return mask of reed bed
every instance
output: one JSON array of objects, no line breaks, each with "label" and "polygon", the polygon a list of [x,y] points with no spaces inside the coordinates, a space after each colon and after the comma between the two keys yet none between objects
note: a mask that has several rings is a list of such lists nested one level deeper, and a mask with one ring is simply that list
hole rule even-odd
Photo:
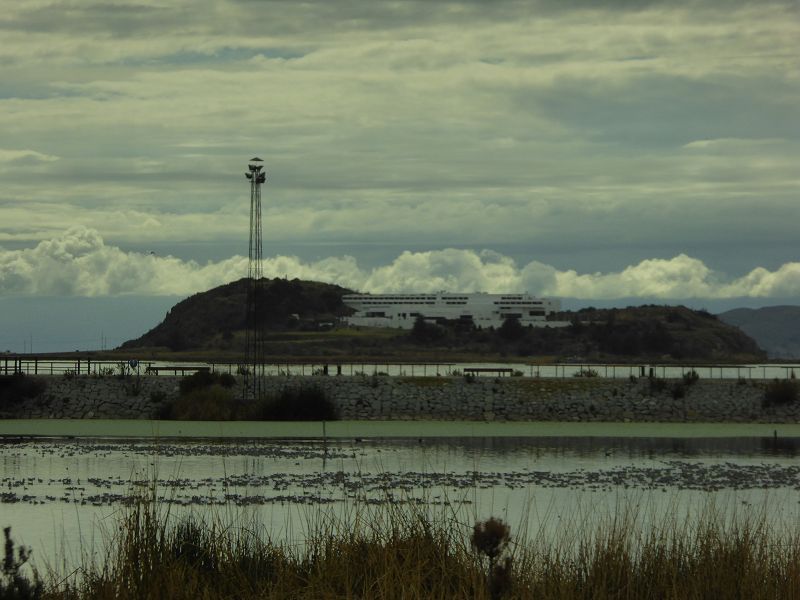
[{"label": "reed bed", "polygon": [[507,525],[496,519],[467,524],[458,509],[443,509],[433,514],[423,507],[408,504],[357,506],[336,513],[314,508],[308,515],[308,539],[301,547],[274,540],[254,521],[234,526],[190,516],[177,518],[155,501],[140,500],[127,509],[108,543],[107,559],[100,564],[87,564],[66,579],[50,574],[37,597],[68,600],[99,599],[213,599],[218,598],[313,599],[502,599],[652,599],[769,599],[800,598],[800,530],[773,527],[764,512],[737,516],[710,507],[691,519],[673,512],[655,520],[638,509],[624,509],[590,525],[576,518],[558,533],[517,539]]},{"label": "reed bed", "polygon": [[[107,559],[99,566],[87,563],[65,580],[51,574],[46,585],[9,585],[6,566],[14,563],[13,546],[0,577],[0,598],[413,598],[800,598],[800,536],[797,529],[774,528],[765,507],[758,513],[732,511],[710,505],[689,517],[677,507],[656,513],[633,501],[602,519],[595,513],[577,513],[553,534],[553,526],[542,525],[532,539],[516,539],[501,522],[478,522],[474,530],[457,506],[438,509],[410,504],[377,506],[355,503],[342,511],[311,507],[305,512],[307,539],[300,547],[273,541],[257,522],[242,523],[241,515],[212,515],[212,520],[171,515],[169,506],[139,498],[123,515],[108,543]],[[519,523],[519,531],[530,531],[526,523]]]}]

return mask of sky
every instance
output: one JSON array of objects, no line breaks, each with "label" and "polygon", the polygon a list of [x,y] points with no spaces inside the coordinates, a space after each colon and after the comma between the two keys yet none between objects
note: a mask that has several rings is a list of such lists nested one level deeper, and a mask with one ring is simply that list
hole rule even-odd
[{"label": "sky", "polygon": [[250,192],[244,174],[250,157],[261,156],[269,176],[263,192],[265,275],[323,280],[363,291],[522,291],[598,303],[624,298],[726,300],[766,305],[800,299],[798,227],[800,220],[800,5],[795,1],[591,0],[462,1],[182,1],[0,0],[0,298],[8,309],[0,319],[0,342],[27,305],[18,298],[149,298],[159,304],[245,276]]}]

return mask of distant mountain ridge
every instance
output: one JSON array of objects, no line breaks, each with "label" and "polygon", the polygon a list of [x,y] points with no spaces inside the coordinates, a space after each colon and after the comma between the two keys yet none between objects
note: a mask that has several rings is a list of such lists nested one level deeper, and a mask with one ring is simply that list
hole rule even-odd
[{"label": "distant mountain ridge", "polygon": [[745,308],[729,310],[718,315],[721,320],[740,329],[755,340],[767,353],[770,358],[787,359],[795,359],[800,358],[800,306],[787,305],[755,309]]}]

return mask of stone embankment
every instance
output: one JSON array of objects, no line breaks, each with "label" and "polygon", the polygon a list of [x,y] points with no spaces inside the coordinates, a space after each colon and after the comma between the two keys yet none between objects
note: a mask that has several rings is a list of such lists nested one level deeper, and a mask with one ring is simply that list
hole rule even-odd
[{"label": "stone embankment", "polygon": [[[276,394],[285,388],[298,389],[319,386],[339,408],[343,419],[384,420],[440,419],[444,420],[670,422],[800,422],[800,403],[766,408],[762,406],[766,382],[758,380],[700,380],[688,385],[681,380],[648,379],[616,380],[597,378],[553,379],[521,377],[493,378],[348,376],[266,377],[266,392]],[[46,390],[37,397],[8,403],[0,407],[0,418],[157,418],[162,406],[178,397],[180,377],[150,376],[119,378],[115,377],[79,376],[69,378],[45,376]]]}]

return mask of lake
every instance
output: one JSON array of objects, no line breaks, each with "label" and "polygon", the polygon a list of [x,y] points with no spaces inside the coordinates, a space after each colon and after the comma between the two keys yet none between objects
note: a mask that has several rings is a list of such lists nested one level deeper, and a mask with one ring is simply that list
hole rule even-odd
[{"label": "lake", "polygon": [[508,521],[517,536],[563,536],[565,531],[586,528],[626,511],[644,523],[672,517],[696,519],[712,507],[728,519],[760,514],[778,526],[796,523],[800,501],[800,426],[672,424],[452,423],[433,422],[327,423],[323,440],[321,424],[58,421],[0,421],[0,525],[12,525],[13,538],[33,547],[38,562],[68,569],[84,558],[102,558],[102,546],[132,495],[149,495],[154,484],[161,506],[175,516],[191,514],[233,524],[257,520],[272,538],[302,544],[310,526],[324,515],[347,518],[356,512],[408,505],[428,513],[456,514],[467,529],[477,519],[496,515]]}]

